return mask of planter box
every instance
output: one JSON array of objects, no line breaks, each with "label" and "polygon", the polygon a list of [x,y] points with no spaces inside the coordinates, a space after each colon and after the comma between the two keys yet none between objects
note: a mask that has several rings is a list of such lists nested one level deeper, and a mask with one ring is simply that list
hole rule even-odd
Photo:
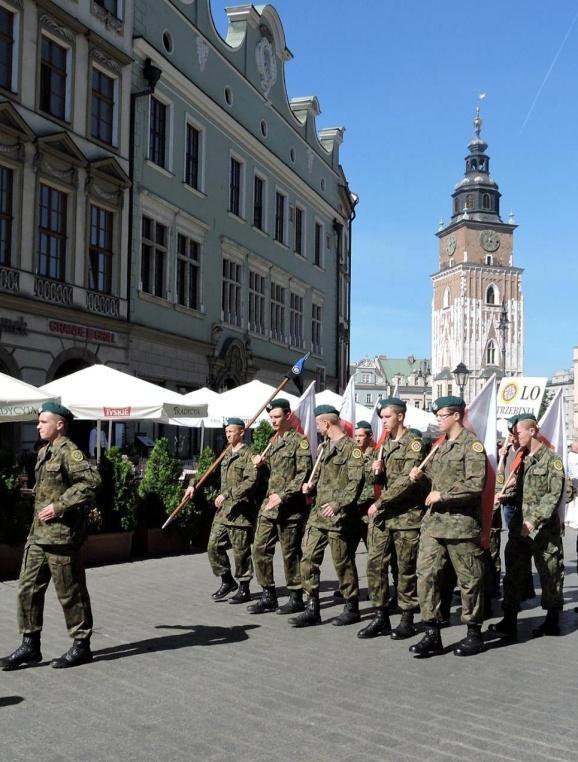
[{"label": "planter box", "polygon": [[24,548],[24,544],[13,546],[4,544],[0,544],[0,580],[18,579]]},{"label": "planter box", "polygon": [[187,552],[187,545],[184,535],[178,530],[163,530],[159,528],[147,529],[147,538],[146,557],[156,557],[180,554]]},{"label": "planter box", "polygon": [[89,535],[87,541],[82,545],[81,553],[84,564],[88,567],[98,565],[125,562],[130,560],[133,538],[133,532],[120,532],[118,533],[109,533]]}]

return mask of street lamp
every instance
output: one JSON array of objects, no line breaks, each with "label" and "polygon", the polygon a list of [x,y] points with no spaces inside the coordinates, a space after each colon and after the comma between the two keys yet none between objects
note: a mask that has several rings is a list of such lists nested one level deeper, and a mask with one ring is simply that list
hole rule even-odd
[{"label": "street lamp", "polygon": [[452,372],[454,379],[460,390],[460,395],[463,399],[464,390],[470,373],[470,371],[464,363],[460,362]]},{"label": "street lamp", "polygon": [[510,323],[505,303],[503,300],[502,305],[499,322],[497,328],[501,335],[502,343],[502,373],[505,377],[506,355],[506,334]]}]

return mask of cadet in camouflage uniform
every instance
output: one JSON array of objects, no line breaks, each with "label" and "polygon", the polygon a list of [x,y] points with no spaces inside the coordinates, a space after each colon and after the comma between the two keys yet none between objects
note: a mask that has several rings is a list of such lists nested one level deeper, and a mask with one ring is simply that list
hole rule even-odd
[{"label": "cadet in camouflage uniform", "polygon": [[416,570],[417,554],[427,486],[424,482],[410,480],[409,475],[412,469],[420,464],[424,457],[424,446],[421,438],[404,426],[406,403],[398,398],[390,398],[380,402],[380,413],[387,436],[383,445],[382,459],[374,464],[375,473],[385,473],[385,484],[380,497],[373,502],[368,512],[370,519],[368,541],[367,579],[370,599],[375,608],[374,619],[357,634],[361,638],[370,638],[382,633],[389,633],[391,629],[388,613],[388,591],[387,572],[394,547],[398,564],[397,598],[402,614],[400,625],[391,633],[393,639],[409,638],[416,633],[413,623],[414,613],[418,607]]},{"label": "cadet in camouflage uniform", "polygon": [[503,585],[504,590],[503,599],[504,618],[489,629],[510,638],[515,638],[517,634],[517,616],[527,576],[528,563],[533,558],[540,577],[542,590],[541,606],[547,611],[545,621],[533,631],[534,638],[544,635],[559,635],[559,613],[563,606],[563,584],[564,570],[560,520],[557,508],[563,495],[565,478],[563,462],[554,451],[543,444],[538,437],[538,425],[535,417],[529,414],[517,415],[516,432],[520,445],[526,452],[523,462],[517,473],[516,488],[516,509],[510,524],[510,529],[505,551],[506,572]]},{"label": "cadet in camouflage uniform", "polygon": [[[441,576],[447,555],[456,573],[461,593],[462,609],[462,621],[468,625],[468,635],[454,648],[454,654],[461,656],[474,655],[485,649],[480,631],[483,615],[483,585],[484,573],[483,552],[480,545],[481,527],[481,501],[486,479],[486,457],[483,444],[462,426],[466,403],[459,397],[450,396],[437,399],[431,408],[437,415],[440,429],[444,436],[437,449],[425,468],[425,477],[431,481],[431,490],[424,501],[428,509],[422,522],[417,564],[417,587],[422,619],[426,626],[425,638],[409,648],[417,657],[441,653],[443,649],[440,633]],[[417,480],[424,478],[424,473],[416,467],[410,472],[410,478]]]},{"label": "cadet in camouflage uniform", "polygon": [[[258,468],[263,468],[268,462],[270,472],[267,493],[259,511],[253,549],[253,559],[258,583],[263,587],[262,597],[248,608],[249,613],[256,614],[277,610],[277,614],[291,614],[304,610],[300,571],[301,545],[306,517],[306,501],[302,488],[311,470],[312,462],[309,440],[292,427],[290,403],[285,399],[279,398],[272,401],[267,407],[274,432],[265,457],[258,455],[253,458],[253,464]],[[290,597],[285,605],[278,608],[273,569],[273,560],[277,541],[281,546],[286,582]]]},{"label": "cadet in camouflage uniform", "polygon": [[376,456],[376,452],[374,448],[373,435],[371,424],[366,421],[359,421],[356,425],[354,437],[357,447],[362,451],[364,460],[364,484],[357,504],[356,527],[353,539],[353,554],[362,540],[367,548],[369,518],[367,514],[369,508],[375,500],[375,487],[381,482],[381,477],[374,471],[373,466]]},{"label": "cadet in camouflage uniform", "polygon": [[[254,530],[256,509],[252,499],[257,485],[258,473],[252,461],[253,452],[243,441],[246,426],[241,418],[228,418],[225,430],[226,439],[230,447],[221,464],[221,482],[220,493],[215,500],[216,513],[213,520],[207,548],[208,559],[214,574],[221,577],[221,586],[211,597],[217,601],[223,600],[231,591],[238,591],[228,602],[234,604],[240,604],[250,600],[249,584],[253,574],[251,554],[251,546]],[[239,581],[239,585],[233,578],[226,550],[232,548],[235,565],[235,576]]]},{"label": "cadet in camouflage uniform", "polygon": [[53,668],[72,667],[92,661],[90,646],[93,622],[90,600],[86,585],[85,573],[80,554],[80,548],[86,537],[86,505],[95,500],[95,491],[100,485],[99,473],[88,463],[83,454],[66,435],[73,416],[67,408],[54,403],[45,403],[40,412],[37,427],[40,437],[47,444],[39,450],[36,468],[34,518],[27,540],[18,585],[18,625],[23,637],[22,645],[3,660],[2,670],[9,671],[23,665],[42,661],[40,645],[45,594],[51,578],[63,610],[68,631],[73,643],[70,649],[61,657],[52,661]]},{"label": "cadet in camouflage uniform", "polygon": [[333,406],[321,405],[315,409],[317,430],[325,440],[318,452],[319,464],[316,472],[315,466],[311,481],[305,484],[303,490],[307,495],[312,488],[316,490],[315,502],[311,509],[305,531],[301,564],[301,576],[303,588],[309,596],[305,610],[288,621],[296,628],[320,624],[319,593],[320,569],[325,549],[329,544],[345,605],[343,613],[332,622],[339,626],[359,621],[359,593],[357,569],[351,549],[357,499],[363,486],[363,454],[353,441],[344,434],[339,425],[339,413]]}]

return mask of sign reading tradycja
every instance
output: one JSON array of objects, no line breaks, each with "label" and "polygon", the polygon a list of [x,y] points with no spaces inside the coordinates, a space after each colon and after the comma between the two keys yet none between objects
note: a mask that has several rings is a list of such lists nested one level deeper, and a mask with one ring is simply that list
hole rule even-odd
[{"label": "sign reading tradycja", "polygon": [[497,399],[497,418],[508,418],[514,415],[526,413],[538,416],[547,383],[547,377],[504,377],[500,383]]}]

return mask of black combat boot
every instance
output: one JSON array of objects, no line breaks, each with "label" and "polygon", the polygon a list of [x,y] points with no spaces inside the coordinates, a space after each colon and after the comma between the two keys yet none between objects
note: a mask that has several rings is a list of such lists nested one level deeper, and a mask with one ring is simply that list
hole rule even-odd
[{"label": "black combat boot", "polygon": [[285,615],[297,613],[304,611],[305,607],[303,601],[303,591],[299,589],[297,590],[290,590],[290,596],[288,602],[278,608],[276,614]]},{"label": "black combat boot", "polygon": [[374,617],[368,624],[357,633],[357,637],[363,639],[373,638],[381,634],[385,635],[391,633],[391,626],[387,607],[380,607],[375,609]]},{"label": "black combat boot", "polygon": [[484,642],[481,633],[481,624],[467,624],[467,636],[458,643],[454,650],[454,654],[457,656],[469,656],[478,654],[486,650]]},{"label": "black combat boot", "polygon": [[216,601],[219,601],[223,599],[230,593],[237,590],[238,586],[234,579],[229,571],[221,576],[221,585],[217,591],[210,596]]},{"label": "black combat boot", "polygon": [[409,651],[417,657],[424,657],[443,653],[443,647],[440,632],[440,625],[436,622],[425,623],[425,635],[419,642],[410,646]]},{"label": "black combat boot", "polygon": [[252,614],[261,614],[275,611],[277,609],[278,605],[275,587],[271,586],[272,587],[264,587],[261,596],[257,602],[247,607],[247,611]]},{"label": "black combat boot", "polygon": [[416,634],[416,629],[414,625],[414,612],[409,610],[403,610],[402,613],[400,623],[391,633],[391,638],[395,640],[400,640],[412,637]]},{"label": "black combat boot", "polygon": [[548,610],[544,622],[536,628],[532,629],[532,637],[536,638],[544,636],[560,636],[559,615],[559,610]]},{"label": "black combat boot", "polygon": [[357,597],[346,600],[344,608],[341,614],[333,620],[332,624],[336,626],[343,626],[359,622],[360,621],[359,606],[359,601]]},{"label": "black combat boot", "polygon": [[52,661],[51,666],[56,669],[61,669],[73,667],[92,662],[93,656],[90,647],[90,639],[75,639],[69,650],[59,658]]},{"label": "black combat boot", "polygon": [[241,604],[251,600],[251,596],[249,588],[249,584],[250,584],[248,580],[241,580],[239,583],[239,588],[235,594],[228,600],[229,604]]},{"label": "black combat boot", "polygon": [[296,628],[301,628],[309,626],[313,626],[321,624],[319,600],[318,595],[311,594],[303,612],[294,617],[292,617],[288,620],[291,625]]},{"label": "black combat boot", "polygon": [[42,656],[40,648],[40,632],[24,635],[20,646],[1,661],[3,671],[11,671],[16,669],[22,665],[38,663],[42,661]]},{"label": "black combat boot", "polygon": [[501,636],[513,640],[517,640],[517,613],[511,610],[505,608],[503,619],[496,623],[489,625],[488,630]]}]

